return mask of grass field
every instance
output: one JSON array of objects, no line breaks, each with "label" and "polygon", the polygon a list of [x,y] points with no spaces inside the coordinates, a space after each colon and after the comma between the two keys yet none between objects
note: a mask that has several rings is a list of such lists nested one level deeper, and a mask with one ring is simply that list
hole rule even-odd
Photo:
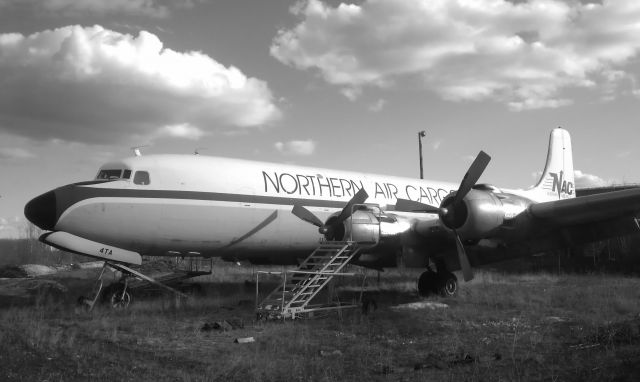
[{"label": "grass field", "polygon": [[[382,274],[379,283],[374,272],[369,275],[369,288],[377,303],[377,310],[365,315],[359,310],[344,311],[340,320],[336,314],[319,319],[279,322],[254,322],[254,286],[243,281],[252,277],[250,270],[230,269],[201,278],[205,294],[188,300],[177,307],[174,297],[164,296],[138,298],[126,311],[114,311],[102,306],[89,313],[75,307],[72,298],[51,305],[0,308],[0,381],[154,381],[158,380],[207,381],[344,381],[352,380],[435,381],[569,381],[640,381],[640,280],[618,276],[478,273],[474,281],[461,285],[459,297],[446,299],[434,297],[428,300],[448,304],[447,308],[411,310],[393,307],[401,303],[421,301],[413,291],[415,272],[394,271]],[[202,331],[204,324],[223,320],[234,323],[237,328],[227,331]],[[254,337],[255,343],[237,344],[235,338]],[[83,288],[79,280],[66,280],[76,291]]]}]

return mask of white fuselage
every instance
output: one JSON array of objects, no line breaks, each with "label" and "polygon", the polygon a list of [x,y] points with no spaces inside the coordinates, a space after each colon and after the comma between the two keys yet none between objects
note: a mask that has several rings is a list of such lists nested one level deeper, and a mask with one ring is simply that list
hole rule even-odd
[{"label": "white fuselage", "polygon": [[[304,255],[316,247],[323,237],[314,226],[299,219],[290,212],[294,204],[302,205],[324,220],[342,208],[360,188],[364,187],[369,195],[368,203],[377,204],[384,210],[393,205],[398,197],[438,206],[444,197],[457,188],[455,184],[396,177],[287,165],[194,155],[159,155],[129,158],[104,165],[101,170],[131,170],[131,178],[77,186],[76,194],[60,214],[54,230],[64,231],[94,241],[151,255],[210,256],[226,256],[232,258],[292,256]],[[149,184],[138,184],[134,181],[137,171],[146,171],[149,175]]]}]

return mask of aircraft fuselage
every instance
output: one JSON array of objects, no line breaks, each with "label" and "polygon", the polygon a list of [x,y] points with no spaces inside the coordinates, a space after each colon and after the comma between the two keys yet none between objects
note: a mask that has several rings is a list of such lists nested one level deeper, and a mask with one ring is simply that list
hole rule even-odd
[{"label": "aircraft fuselage", "polygon": [[[98,178],[109,175],[114,178],[68,185],[53,190],[49,196],[36,198],[25,209],[27,216],[47,230],[68,232],[80,237],[107,245],[132,250],[145,255],[174,256],[222,256],[232,259],[253,259],[277,263],[290,263],[300,256],[306,256],[323,238],[316,228],[291,214],[292,205],[299,204],[306,207],[324,221],[338,211],[363,187],[369,195],[368,203],[379,205],[382,210],[392,209],[398,197],[437,206],[457,186],[451,183],[287,165],[194,155],[159,155],[129,158],[102,166]],[[51,202],[55,199],[55,209],[42,204]],[[380,230],[394,229],[381,224]],[[47,214],[43,216],[33,218],[37,214]]]}]

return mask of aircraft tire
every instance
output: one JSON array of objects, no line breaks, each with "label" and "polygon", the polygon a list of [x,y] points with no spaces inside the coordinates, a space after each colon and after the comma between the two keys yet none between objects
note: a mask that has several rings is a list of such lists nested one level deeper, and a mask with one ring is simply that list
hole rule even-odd
[{"label": "aircraft tire", "polygon": [[438,285],[439,283],[438,290],[439,294],[443,297],[453,297],[457,295],[458,289],[458,284],[457,277],[453,273],[449,272],[444,272],[438,275]]},{"label": "aircraft tire", "polygon": [[418,280],[417,287],[419,295],[423,297],[427,297],[431,294],[437,292],[437,275],[434,271],[427,270],[421,274]]},{"label": "aircraft tire", "polygon": [[109,292],[108,299],[110,306],[114,309],[126,309],[130,304],[132,299],[131,295],[128,291],[124,291],[122,287],[117,288],[112,288]]}]

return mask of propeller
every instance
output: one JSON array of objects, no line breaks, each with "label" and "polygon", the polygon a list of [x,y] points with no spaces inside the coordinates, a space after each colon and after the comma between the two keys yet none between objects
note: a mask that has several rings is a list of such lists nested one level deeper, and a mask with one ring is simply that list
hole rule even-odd
[{"label": "propeller", "polygon": [[491,157],[483,151],[480,151],[476,158],[463,178],[460,185],[458,190],[455,195],[455,198],[453,204],[455,206],[462,202],[463,199],[468,193],[476,183],[486,168],[491,159]]},{"label": "propeller", "polygon": [[457,219],[461,217],[465,218],[459,214],[464,208],[464,199],[478,180],[486,168],[490,160],[490,156],[483,151],[480,151],[464,176],[457,191],[455,192],[453,200],[451,203],[440,207],[440,217],[448,227],[456,227]]},{"label": "propeller", "polygon": [[473,279],[473,273],[464,246],[456,229],[456,218],[459,217],[456,213],[464,209],[464,199],[481,176],[490,161],[490,156],[481,150],[464,176],[457,191],[455,192],[452,203],[443,203],[440,207],[436,207],[419,202],[403,199],[398,199],[395,207],[396,211],[413,212],[438,213],[441,220],[446,226],[451,227],[454,235],[456,246],[456,250],[465,281]]},{"label": "propeller", "polygon": [[331,219],[326,223],[322,222],[319,218],[306,208],[300,205],[294,205],[292,212],[294,215],[303,220],[318,227],[321,234],[331,237],[333,232],[348,218],[351,216],[353,206],[355,205],[364,203],[367,199],[368,195],[363,187],[350,199],[340,213],[335,219]]},{"label": "propeller", "polygon": [[368,199],[368,195],[364,188],[361,188],[349,201],[335,221],[334,225],[342,224],[342,222],[351,216],[353,206],[358,204],[362,204]]},{"label": "propeller", "polygon": [[299,218],[307,222],[320,228],[324,226],[324,223],[315,215],[303,206],[299,205],[294,205],[293,210],[292,208],[292,213]]},{"label": "propeller", "polygon": [[453,230],[455,238],[456,246],[457,253],[460,265],[463,273],[463,277],[465,281],[471,281],[474,277],[473,272],[471,267],[469,261],[466,251],[456,230]]}]

